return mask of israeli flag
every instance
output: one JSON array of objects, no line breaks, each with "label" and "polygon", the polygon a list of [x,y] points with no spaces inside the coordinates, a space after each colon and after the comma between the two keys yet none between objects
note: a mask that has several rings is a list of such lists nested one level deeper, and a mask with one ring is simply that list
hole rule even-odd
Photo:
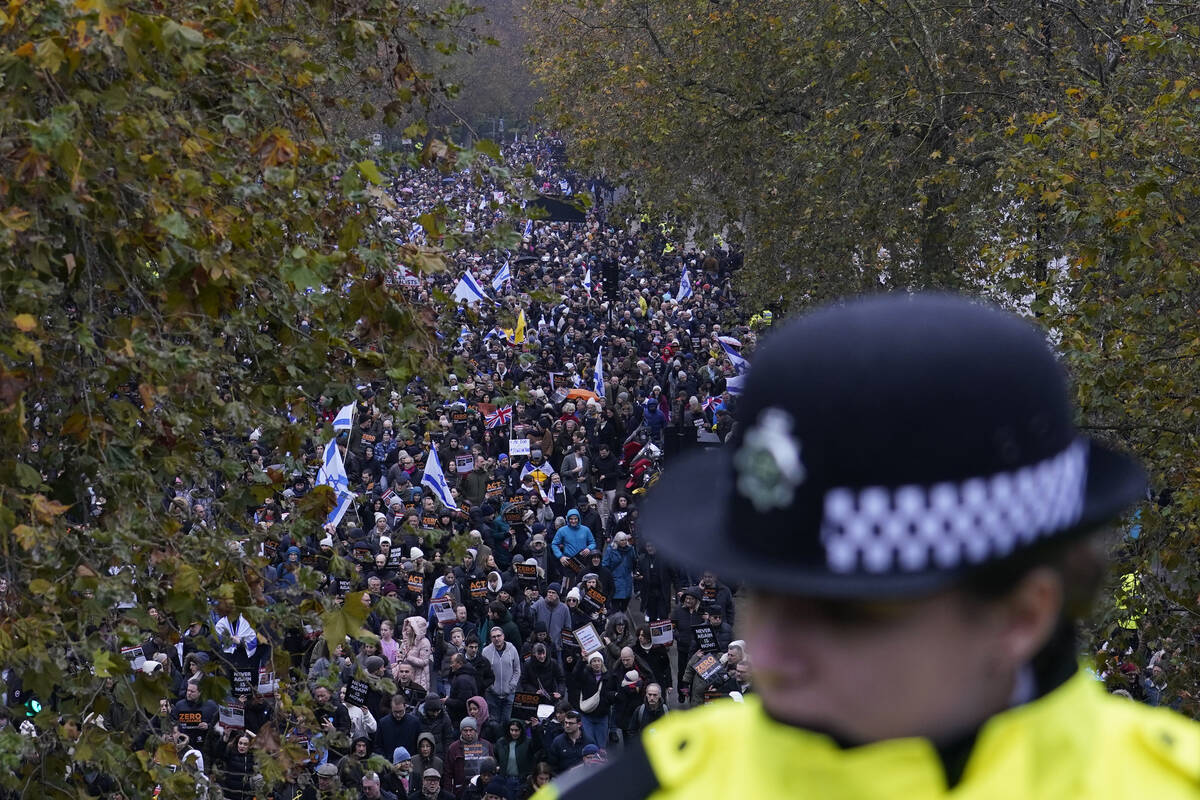
[{"label": "israeli flag", "polygon": [[421,481],[421,485],[429,488],[445,507],[455,511],[459,510],[452,496],[437,455],[436,449],[431,448],[426,461]]},{"label": "israeli flag", "polygon": [[532,219],[528,219],[526,223],[523,233],[523,238],[527,238],[532,236],[533,230],[533,223]]},{"label": "israeli flag", "polygon": [[498,293],[504,289],[505,284],[511,280],[511,274],[509,262],[506,260],[493,278],[491,285],[494,291]]},{"label": "israeli flag", "polygon": [[594,385],[593,390],[599,398],[604,399],[605,395],[604,376],[602,358],[602,346],[598,351],[594,372]]},{"label": "israeli flag", "polygon": [[559,181],[559,185],[560,189],[563,194],[568,196],[572,194],[570,182],[565,178]]},{"label": "israeli flag", "polygon": [[586,290],[590,293],[592,290],[593,285],[589,266],[586,271],[583,280],[582,284]]},{"label": "israeli flag", "polygon": [[352,402],[339,410],[332,423],[333,428],[335,432],[350,431],[352,427],[356,404]]},{"label": "israeli flag", "polygon": [[456,286],[453,293],[453,297],[456,303],[465,301],[469,304],[486,301],[490,301],[475,277],[468,270],[460,280]]},{"label": "israeli flag", "polygon": [[750,368],[750,362],[742,356],[732,347],[724,342],[720,342],[722,348],[739,376],[746,374]]},{"label": "israeli flag", "polygon": [[325,449],[322,465],[318,472],[316,485],[326,485],[331,487],[335,493],[336,501],[335,507],[327,517],[327,523],[338,525],[357,495],[349,491],[348,477],[335,439],[330,440]]},{"label": "israeli flag", "polygon": [[746,376],[744,375],[730,376],[726,381],[726,391],[731,395],[743,395]]},{"label": "israeli flag", "polygon": [[681,278],[678,291],[675,299],[678,302],[683,300],[692,296],[693,292],[688,269],[685,265]]}]

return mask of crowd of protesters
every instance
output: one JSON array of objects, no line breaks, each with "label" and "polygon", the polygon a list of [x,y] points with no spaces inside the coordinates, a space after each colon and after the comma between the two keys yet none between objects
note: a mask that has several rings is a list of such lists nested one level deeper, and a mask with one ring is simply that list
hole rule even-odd
[{"label": "crowd of protesters", "polygon": [[[144,674],[166,676],[170,692],[149,727],[114,711],[82,723],[129,728],[137,749],[165,740],[203,791],[228,797],[522,798],[574,766],[600,762],[669,710],[751,691],[751,656],[733,634],[734,594],[714,573],[686,574],[663,562],[640,528],[638,505],[666,459],[684,448],[720,445],[733,429],[730,346],[749,354],[760,319],[744,325],[729,287],[738,259],[717,245],[686,248],[667,228],[610,217],[600,204],[581,222],[531,221],[517,250],[479,254],[462,249],[445,278],[394,276],[422,303],[469,271],[489,296],[445,318],[438,334],[454,371],[445,378],[363,384],[336,445],[355,497],[343,515],[312,536],[300,535],[289,525],[299,500],[315,489],[323,442],[310,441],[311,469],[290,474],[287,488],[247,512],[246,523],[265,535],[263,596],[268,602],[298,604],[313,593],[364,604],[364,633],[331,646],[321,630],[260,631],[227,602],[214,602],[208,618],[176,620],[151,608],[160,625],[123,654]],[[403,241],[424,236],[415,219],[438,204],[452,208],[472,231],[503,223],[493,188],[431,172],[400,175],[392,186],[397,205],[385,219]],[[561,145],[550,138],[510,145],[506,160],[533,166],[538,189],[571,194],[585,188],[561,169]],[[218,498],[208,483],[179,477],[167,487],[163,511],[180,517],[185,535],[208,527]],[[285,460],[256,430],[244,442],[247,477]],[[281,787],[267,787],[255,761],[281,752],[300,752]],[[421,479],[432,458],[440,465],[446,496]],[[206,679],[226,678],[231,689],[224,701],[210,699]],[[292,674],[274,675],[272,653],[289,653]],[[283,694],[312,713],[283,713]],[[323,427],[340,411],[331,401],[320,408]],[[11,703],[20,697],[19,682],[6,675]],[[528,442],[528,455],[510,453],[510,441]]]}]

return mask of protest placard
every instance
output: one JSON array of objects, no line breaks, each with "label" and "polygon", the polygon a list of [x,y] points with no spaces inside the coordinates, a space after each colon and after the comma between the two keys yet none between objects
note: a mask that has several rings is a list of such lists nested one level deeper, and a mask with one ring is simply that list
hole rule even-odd
[{"label": "protest placard", "polygon": [[581,650],[585,654],[589,654],[603,650],[603,642],[592,623],[589,623],[573,630],[574,636]]},{"label": "protest placard", "polygon": [[674,628],[673,623],[669,620],[663,621],[655,621],[649,623],[652,644],[656,644],[667,645],[674,641]]},{"label": "protest placard", "polygon": [[354,679],[350,681],[347,687],[345,700],[348,705],[361,706],[365,705],[369,687],[366,681]]},{"label": "protest placard", "polygon": [[430,605],[438,622],[442,624],[453,622],[456,618],[454,609],[450,600],[446,598],[441,598],[431,601]]},{"label": "protest placard", "polygon": [[707,653],[698,660],[694,666],[695,672],[701,676],[704,680],[709,680],[722,670],[723,666],[720,662],[717,656],[713,653]]},{"label": "protest placard", "polygon": [[537,693],[517,692],[514,697],[512,712],[511,716],[516,719],[527,721],[533,718],[537,715],[538,707],[542,701]]},{"label": "protest placard", "polygon": [[716,652],[718,649],[715,631],[711,625],[705,624],[693,625],[693,630],[697,643],[699,649],[708,652]]},{"label": "protest placard", "polygon": [[146,660],[143,647],[139,645],[121,648],[121,654],[130,664],[131,669],[136,670],[141,669]]},{"label": "protest placard", "polygon": [[222,725],[227,728],[241,729],[245,727],[245,721],[244,708],[241,703],[233,702],[218,707],[219,713],[219,720]]},{"label": "protest placard", "polygon": [[607,597],[604,593],[595,588],[588,587],[584,592],[580,602],[581,609],[588,613],[603,611],[606,605]]},{"label": "protest placard", "polygon": [[239,697],[253,693],[255,689],[255,676],[253,670],[245,670],[233,669],[231,676],[231,693],[233,697]]},{"label": "protest placard", "polygon": [[512,568],[522,584],[536,584],[538,580],[538,569],[537,564],[513,563]]},{"label": "protest placard", "polygon": [[456,470],[460,475],[473,471],[474,467],[474,457],[471,454],[456,456],[455,460]]},{"label": "protest placard", "polygon": [[509,458],[519,456],[529,456],[530,452],[530,441],[527,437],[520,439],[509,439]]}]

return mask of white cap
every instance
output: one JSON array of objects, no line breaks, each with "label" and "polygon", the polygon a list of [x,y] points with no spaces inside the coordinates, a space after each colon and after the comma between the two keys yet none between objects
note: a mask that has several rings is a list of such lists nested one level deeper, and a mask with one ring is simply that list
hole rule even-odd
[{"label": "white cap", "polygon": [[422,558],[424,555],[423,551],[420,548],[413,546],[410,551],[410,559],[415,560]]}]

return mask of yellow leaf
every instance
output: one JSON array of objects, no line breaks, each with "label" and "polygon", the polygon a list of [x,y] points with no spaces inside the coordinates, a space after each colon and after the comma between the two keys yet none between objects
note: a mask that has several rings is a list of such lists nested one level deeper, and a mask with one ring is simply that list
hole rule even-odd
[{"label": "yellow leaf", "polygon": [[34,529],[27,525],[22,524],[14,527],[12,533],[17,540],[21,547],[27,551],[32,549],[36,543],[36,533]]},{"label": "yellow leaf", "polygon": [[53,587],[51,583],[44,579],[38,578],[30,582],[28,588],[31,593],[37,595],[44,595],[50,592]]},{"label": "yellow leaf", "polygon": [[31,314],[25,313],[15,315],[13,322],[20,331],[27,333],[35,329],[37,325],[36,319]]},{"label": "yellow leaf", "polygon": [[57,501],[48,499],[43,495],[39,494],[34,496],[32,506],[32,510],[35,518],[40,522],[48,525],[53,523],[56,517],[60,516],[70,509],[69,507]]}]

